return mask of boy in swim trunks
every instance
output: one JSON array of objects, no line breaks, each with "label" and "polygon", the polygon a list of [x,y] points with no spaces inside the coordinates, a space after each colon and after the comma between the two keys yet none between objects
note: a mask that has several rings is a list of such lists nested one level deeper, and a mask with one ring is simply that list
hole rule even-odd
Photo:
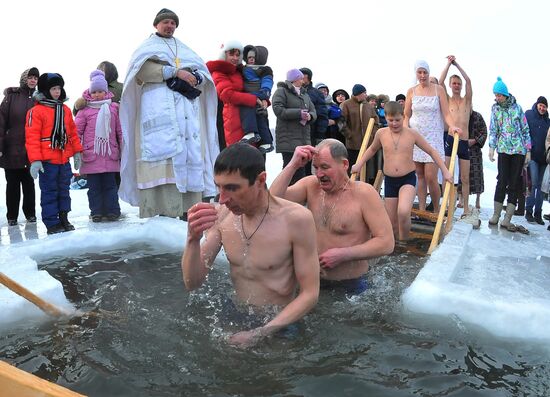
[{"label": "boy in swim trunks", "polygon": [[416,193],[416,182],[415,165],[413,159],[413,149],[415,145],[430,155],[442,172],[445,179],[452,183],[453,179],[443,160],[435,149],[416,130],[403,126],[404,112],[402,107],[399,103],[391,101],[386,104],[385,109],[386,119],[388,126],[377,131],[373,142],[358,161],[352,168],[352,173],[358,173],[365,163],[369,159],[381,148],[383,149],[385,182],[384,189],[384,200],[386,209],[392,223],[394,234],[402,241],[408,240],[411,226],[410,214]]}]

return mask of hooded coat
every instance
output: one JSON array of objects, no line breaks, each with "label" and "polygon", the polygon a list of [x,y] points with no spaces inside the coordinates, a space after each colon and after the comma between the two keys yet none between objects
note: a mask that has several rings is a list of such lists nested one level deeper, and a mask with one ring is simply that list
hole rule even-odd
[{"label": "hooded coat", "polygon": [[[297,146],[311,144],[310,129],[310,125],[315,121],[317,116],[314,105],[306,92],[302,89],[299,96],[291,82],[286,81],[277,83],[277,89],[273,95],[272,100],[272,108],[277,118],[276,127],[276,151],[279,153],[288,152],[292,153]],[[302,109],[307,109],[312,118],[303,126],[300,122]]]},{"label": "hooded coat", "polygon": [[29,166],[29,162],[25,145],[25,119],[28,110],[34,106],[35,102],[32,97],[35,90],[32,90],[26,85],[26,76],[22,79],[20,87],[12,87],[4,90],[4,98],[0,106],[0,151],[2,155],[0,158],[0,167],[7,169],[21,169]]},{"label": "hooded coat", "polygon": [[[82,160],[82,164],[80,170],[80,174],[91,174],[111,172],[119,172],[120,168],[120,163],[122,143],[122,132],[120,123],[118,110],[119,104],[112,102],[109,106],[111,116],[110,125],[109,145],[111,153],[106,152],[104,155],[99,154],[94,151],[95,133],[96,122],[100,109],[87,106],[79,111],[75,119],[78,135],[83,147]],[[90,102],[92,99],[88,89],[83,94],[83,98]],[[108,92],[106,99],[112,99],[114,93]]]},{"label": "hooded coat", "polygon": [[532,107],[532,109],[526,111],[525,114],[529,128],[529,132],[531,140],[531,159],[540,164],[546,164],[545,145],[546,136],[550,127],[550,120],[547,110],[542,116],[538,111],[536,102]]},{"label": "hooded coat", "polygon": [[239,106],[246,106],[255,108],[257,100],[256,96],[252,94],[244,92],[244,83],[241,71],[234,65],[224,60],[214,60],[206,63],[214,81],[217,93],[224,105],[223,110],[223,120],[225,139],[228,146],[237,142],[245,135],[241,125]]},{"label": "hooded coat", "polygon": [[55,114],[55,109],[39,103],[28,111],[25,125],[26,141],[25,145],[28,153],[28,158],[31,163],[35,161],[48,161],[52,164],[57,164],[59,165],[67,163],[74,154],[78,152],[82,152],[82,146],[78,137],[71,111],[66,105],[63,105],[64,111],[64,121],[67,137],[67,141],[64,150],[51,148],[50,137],[54,126]]},{"label": "hooded coat", "polygon": [[528,123],[520,105],[516,101],[515,97],[510,95],[503,104],[495,102],[492,107],[489,134],[489,147],[495,149],[497,153],[525,155],[527,151],[531,149],[531,141]]}]

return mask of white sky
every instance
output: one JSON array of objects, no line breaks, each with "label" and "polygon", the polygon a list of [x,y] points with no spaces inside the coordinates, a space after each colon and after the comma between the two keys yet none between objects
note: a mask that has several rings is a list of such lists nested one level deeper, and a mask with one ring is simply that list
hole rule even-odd
[{"label": "white sky", "polygon": [[89,73],[104,59],[115,63],[123,82],[131,52],[153,31],[152,22],[157,12],[165,6],[178,14],[181,23],[175,35],[190,46],[206,61],[216,58],[221,42],[234,38],[245,44],[265,45],[270,51],[268,63],[274,69],[275,81],[283,80],[287,69],[306,66],[313,69],[313,83],[324,82],[332,91],[344,87],[349,93],[354,83],[364,83],[369,93],[386,93],[393,99],[397,93],[403,93],[413,84],[413,66],[416,59],[424,59],[429,63],[432,74],[438,77],[445,64],[445,56],[452,53],[473,80],[474,107],[487,117],[493,100],[492,88],[497,76],[501,76],[524,110],[529,109],[540,94],[550,96],[547,80],[549,61],[547,24],[550,13],[550,3],[542,1],[524,4],[517,1],[399,1],[296,1],[282,0],[270,2],[252,1],[229,2],[135,1],[131,2],[96,0],[92,2],[66,1],[49,2],[29,0],[23,4],[11,1],[3,2],[0,8],[0,52],[3,58],[0,89],[17,85],[22,71],[31,66],[37,66],[41,72],[57,72],[63,74],[70,105],[88,86]]}]

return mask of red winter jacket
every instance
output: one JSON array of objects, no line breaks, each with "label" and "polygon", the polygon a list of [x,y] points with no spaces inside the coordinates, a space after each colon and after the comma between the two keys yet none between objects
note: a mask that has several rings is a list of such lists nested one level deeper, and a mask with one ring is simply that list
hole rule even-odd
[{"label": "red winter jacket", "polygon": [[83,150],[77,134],[77,130],[73,120],[71,110],[64,104],[64,120],[67,137],[67,142],[64,150],[56,149],[51,149],[50,138],[54,122],[55,109],[41,104],[37,104],[27,112],[25,131],[26,140],[25,144],[29,160],[31,163],[35,161],[48,161],[53,164],[65,164],[74,154]]},{"label": "red winter jacket", "polygon": [[235,65],[223,60],[208,61],[206,64],[213,78],[219,98],[224,103],[223,114],[224,129],[226,144],[230,145],[239,141],[244,135],[241,124],[240,118],[239,107],[241,106],[256,107],[257,97],[252,94],[244,92],[244,86],[242,74]]}]

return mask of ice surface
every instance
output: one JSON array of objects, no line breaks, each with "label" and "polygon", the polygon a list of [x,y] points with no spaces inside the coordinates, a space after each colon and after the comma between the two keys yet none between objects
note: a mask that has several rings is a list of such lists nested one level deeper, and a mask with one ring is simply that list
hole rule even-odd
[{"label": "ice surface", "polygon": [[457,222],[452,231],[429,259],[412,284],[405,292],[402,297],[405,308],[413,312],[447,316],[455,315],[464,322],[479,325],[496,336],[550,341],[550,271],[550,244],[548,244],[548,231],[541,227],[534,229],[532,225],[519,221],[532,230],[529,236],[488,227],[485,218],[481,230],[472,230],[471,225]]}]

